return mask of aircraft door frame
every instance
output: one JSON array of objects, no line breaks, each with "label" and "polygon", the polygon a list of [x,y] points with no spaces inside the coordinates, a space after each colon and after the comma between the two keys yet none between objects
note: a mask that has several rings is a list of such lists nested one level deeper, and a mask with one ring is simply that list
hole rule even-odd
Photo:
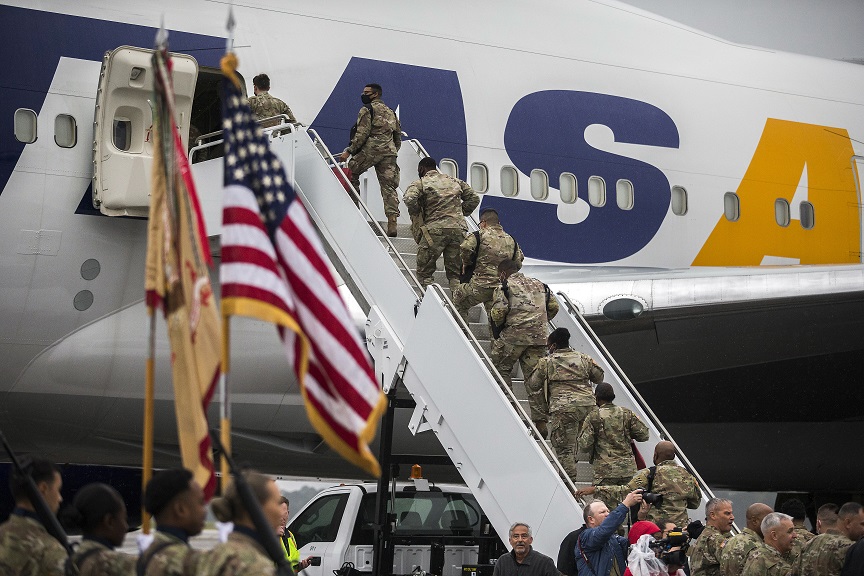
[{"label": "aircraft door frame", "polygon": [[859,235],[858,252],[858,258],[859,262],[864,263],[864,192],[862,188],[861,174],[864,167],[864,156],[858,155],[853,155],[850,160],[856,189],[857,203],[855,206],[851,207],[854,214],[849,216],[854,219],[857,218]]},{"label": "aircraft door frame", "polygon": [[[152,50],[130,46],[121,46],[105,54],[100,75],[94,118],[93,167],[92,189],[94,206],[103,214],[111,216],[147,216],[149,211],[150,175],[152,160],[153,87]],[[176,122],[185,145],[188,135],[191,112],[198,72],[198,63],[192,56],[172,53]]]}]

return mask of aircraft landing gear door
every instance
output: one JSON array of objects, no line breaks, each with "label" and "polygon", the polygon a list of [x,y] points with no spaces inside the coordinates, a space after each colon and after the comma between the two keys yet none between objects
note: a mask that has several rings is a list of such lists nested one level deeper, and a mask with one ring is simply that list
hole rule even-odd
[{"label": "aircraft landing gear door", "polygon": [[310,566],[303,571],[303,576],[331,576],[334,569],[338,569],[344,561],[343,555],[349,538],[350,526],[346,526],[343,518],[346,506],[351,495],[347,492],[322,494],[307,505],[292,521],[286,528],[293,534],[302,560],[310,556],[321,557],[320,566]]},{"label": "aircraft landing gear door", "polygon": [[[153,115],[151,104],[153,89],[152,50],[127,46],[123,46],[105,54],[101,70],[94,117],[93,172],[92,190],[94,207],[98,207],[102,214],[113,216],[148,216],[152,155],[152,129]],[[197,61],[189,55],[172,54],[176,116],[175,121],[185,144],[188,139],[190,115],[198,71]]]}]

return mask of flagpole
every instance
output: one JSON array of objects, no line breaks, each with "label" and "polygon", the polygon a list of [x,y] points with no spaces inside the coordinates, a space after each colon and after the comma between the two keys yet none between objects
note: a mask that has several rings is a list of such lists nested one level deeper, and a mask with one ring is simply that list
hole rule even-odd
[{"label": "flagpole", "polygon": [[223,495],[231,480],[230,469],[226,454],[230,454],[231,448],[231,423],[230,404],[227,386],[227,376],[229,372],[230,356],[230,317],[223,314],[222,335],[222,371],[219,382],[220,404],[220,441],[223,447],[221,459],[221,487]]},{"label": "flagpole", "polygon": [[[148,312],[150,323],[148,351],[145,374],[145,403],[144,412],[143,447],[142,495],[152,476],[153,461],[154,415],[155,377],[154,373],[155,355],[155,336],[156,330],[155,307],[148,305]],[[142,497],[142,530],[145,535],[150,533],[150,519],[144,507]]]},{"label": "flagpole", "polygon": [[[223,448],[220,465],[221,477],[221,487],[223,494],[231,481],[230,467],[226,455],[231,453],[231,415],[229,394],[227,384],[228,375],[230,370],[230,316],[223,312],[222,335],[222,369],[219,383],[220,401],[220,440]],[[233,0],[229,4],[229,10],[226,25],[226,55],[220,64],[224,73],[226,73],[226,67],[232,70],[236,67],[236,60],[228,56],[233,56],[234,30],[236,24],[233,14]],[[236,74],[232,74],[232,81],[237,83]],[[234,64],[228,64],[229,60]]]}]

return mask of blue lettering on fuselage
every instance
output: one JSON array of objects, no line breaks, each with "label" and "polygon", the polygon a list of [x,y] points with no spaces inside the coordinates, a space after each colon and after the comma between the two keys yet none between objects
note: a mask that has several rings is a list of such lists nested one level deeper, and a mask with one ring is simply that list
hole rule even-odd
[{"label": "blue lettering on fuselage", "polygon": [[[544,91],[526,95],[514,107],[507,122],[504,139],[506,151],[516,167],[525,175],[536,169],[546,170],[551,187],[556,187],[562,172],[572,173],[577,179],[580,199],[586,200],[588,179],[592,176],[603,177],[607,188],[607,200],[603,207],[591,206],[588,218],[577,224],[564,224],[557,218],[557,204],[494,196],[484,196],[482,207],[496,208],[508,232],[518,240],[526,255],[544,260],[573,263],[598,263],[614,261],[632,255],[647,245],[659,229],[668,210],[671,193],[668,180],[660,170],[646,163],[593,148],[585,141],[584,134],[588,126],[598,124],[611,128],[616,142],[673,148],[680,146],[678,130],[671,118],[659,108],[637,100],[602,94],[573,91]],[[615,197],[616,182],[620,179],[630,180],[634,188],[634,204],[630,210],[619,209]]]},{"label": "blue lettering on fuselage", "polygon": [[[584,139],[585,128],[596,123],[612,129],[616,142],[673,148],[680,146],[677,126],[665,112],[647,103],[622,97],[578,91],[544,91],[527,95],[514,106],[507,123],[504,138],[505,149],[518,170],[526,175],[536,168],[545,170],[553,188],[563,171],[576,175],[582,200],[586,200],[588,177],[597,175],[606,181],[608,201],[601,207],[592,206],[586,219],[577,224],[564,224],[557,218],[557,204],[486,195],[481,206],[497,208],[508,230],[517,238],[526,254],[537,259],[574,263],[598,263],[614,261],[632,255],[647,245],[658,231],[667,212],[671,194],[668,180],[659,169],[643,162],[593,148]],[[410,137],[419,139],[434,158],[451,158],[457,162],[462,178],[467,172],[467,140],[465,116],[458,77],[456,72],[353,57],[312,125],[334,151],[341,151],[348,143],[349,128],[355,123],[362,86],[373,81],[383,86],[383,99],[393,110],[399,105],[401,124]],[[616,181],[629,180],[634,186],[634,206],[629,210],[620,209],[615,200]]]},{"label": "blue lettering on fuselage", "polygon": [[412,138],[418,139],[434,159],[450,158],[456,161],[463,173],[467,163],[467,140],[465,115],[460,84],[455,71],[446,70],[352,57],[328,99],[311,125],[321,136],[334,153],[340,152],[348,145],[350,128],[356,121],[358,112],[361,107],[360,96],[365,84],[376,83],[383,87],[382,101],[394,110],[398,107],[402,129]]}]

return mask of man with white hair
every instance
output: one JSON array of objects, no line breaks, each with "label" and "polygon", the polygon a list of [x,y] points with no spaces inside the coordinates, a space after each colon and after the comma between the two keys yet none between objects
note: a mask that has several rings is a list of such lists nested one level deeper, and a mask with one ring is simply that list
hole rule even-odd
[{"label": "man with white hair", "polygon": [[787,576],[792,570],[795,559],[791,553],[796,536],[795,529],[791,516],[777,512],[773,512],[765,516],[761,524],[764,545],[753,550],[748,558],[741,576]]},{"label": "man with white hair", "polygon": [[551,558],[536,551],[531,546],[533,539],[530,526],[522,522],[516,522],[509,529],[509,541],[512,547],[511,551],[500,556],[494,567],[493,576],[561,576]]}]

